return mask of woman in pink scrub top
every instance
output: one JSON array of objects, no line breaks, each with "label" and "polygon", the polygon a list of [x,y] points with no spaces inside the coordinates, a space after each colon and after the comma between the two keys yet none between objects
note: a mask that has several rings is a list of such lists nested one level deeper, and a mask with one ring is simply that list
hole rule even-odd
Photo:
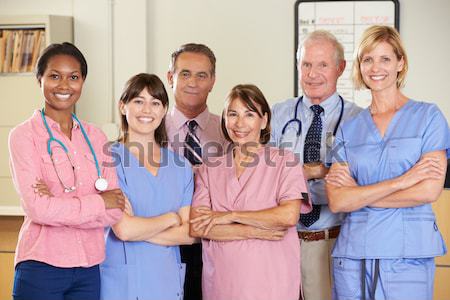
[{"label": "woman in pink scrub top", "polygon": [[87,74],[87,62],[79,49],[70,43],[65,42],[61,44],[50,44],[42,53],[36,65],[36,79],[42,91],[42,110],[36,110],[30,118],[14,128],[9,135],[10,164],[13,181],[25,213],[24,221],[19,234],[15,258],[15,272],[13,292],[13,300],[97,300],[100,296],[100,276],[99,265],[105,257],[104,227],[114,224],[122,217],[122,211],[125,206],[125,198],[118,185],[115,169],[112,163],[112,157],[104,151],[107,139],[104,133],[92,124],[82,121],[73,113],[75,105],[79,100]]},{"label": "woman in pink scrub top", "polygon": [[203,269],[202,288],[204,300],[224,300],[235,299],[244,300],[299,299],[300,275],[300,249],[295,226],[299,218],[300,212],[305,213],[311,210],[311,204],[303,200],[302,194],[307,191],[301,167],[293,153],[266,145],[270,137],[270,108],[262,92],[255,85],[238,85],[233,88],[228,96],[222,118],[222,129],[225,136],[235,147],[224,156],[207,161],[199,169],[195,179],[195,189],[191,212],[191,220],[190,235],[202,238],[203,248]]}]

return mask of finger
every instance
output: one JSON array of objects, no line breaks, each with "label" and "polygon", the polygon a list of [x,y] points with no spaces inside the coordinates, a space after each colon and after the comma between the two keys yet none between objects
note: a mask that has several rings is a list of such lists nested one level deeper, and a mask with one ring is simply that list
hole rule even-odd
[{"label": "finger", "polygon": [[193,225],[194,230],[199,231],[203,228],[207,226],[211,220],[212,219],[208,219],[203,221],[198,222]]},{"label": "finger", "polygon": [[53,195],[47,192],[39,192],[39,194],[38,192],[39,196],[51,196]]},{"label": "finger", "polygon": [[212,222],[212,219],[210,218],[208,218],[198,223],[197,224],[197,225],[199,229],[207,226]]},{"label": "finger", "polygon": [[202,215],[200,216],[199,216],[190,220],[189,222],[192,223],[196,223],[206,219],[209,218],[209,215]]},{"label": "finger", "polygon": [[430,179],[442,179],[444,175],[443,173],[437,170],[432,170],[428,171],[428,172],[424,174],[424,177]]},{"label": "finger", "polygon": [[207,213],[211,211],[212,210],[206,207],[198,207],[194,209],[196,210],[195,211],[199,212],[200,213]]},{"label": "finger", "polygon": [[429,172],[435,172],[441,174],[445,174],[445,168],[439,165],[432,165],[427,168]]},{"label": "finger", "polygon": [[327,182],[327,184],[337,187],[341,187],[342,185],[334,180],[333,179],[329,179],[325,182]]},{"label": "finger", "polygon": [[49,191],[45,190],[40,190],[36,189],[34,190],[35,194],[39,194],[40,196],[47,195],[49,196],[52,195]]},{"label": "finger", "polygon": [[436,162],[440,160],[439,158],[431,156],[429,156],[421,158],[419,162],[424,161],[424,162],[427,161],[436,161]]},{"label": "finger", "polygon": [[213,219],[208,225],[205,230],[204,234],[207,235],[208,235],[208,234],[212,228],[215,224],[215,220]]},{"label": "finger", "polygon": [[434,165],[429,165],[429,166],[422,168],[420,168],[417,172],[418,174],[422,174],[426,176],[428,175],[426,174],[433,173],[441,175],[439,176],[444,176],[445,174],[445,168],[440,167],[442,166]]},{"label": "finger", "polygon": [[50,195],[51,194],[50,191],[46,190],[39,190],[36,192],[42,195]]}]

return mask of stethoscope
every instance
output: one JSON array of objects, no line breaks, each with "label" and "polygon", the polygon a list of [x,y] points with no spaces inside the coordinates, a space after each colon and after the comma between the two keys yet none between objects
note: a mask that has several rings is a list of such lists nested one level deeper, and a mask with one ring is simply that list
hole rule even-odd
[{"label": "stethoscope", "polygon": [[[289,125],[293,123],[297,124],[297,128],[296,133],[297,138],[301,136],[302,130],[302,124],[301,120],[296,116],[298,116],[298,112],[299,106],[302,102],[303,100],[303,96],[302,96],[297,100],[294,112],[294,118],[288,120],[282,129],[282,135],[284,135]],[[342,119],[344,110],[344,102],[343,98],[339,95],[341,107],[339,117],[337,122],[333,131],[333,137],[336,136],[337,131]]]},{"label": "stethoscope", "polygon": [[[75,166],[70,156],[67,148],[62,141],[59,140],[54,137],[51,130],[47,123],[46,118],[44,112],[44,108],[41,111],[41,116],[49,136],[47,143],[47,150],[50,157],[57,176],[60,183],[63,187],[65,193],[69,193],[76,190],[76,184],[77,180],[75,170]],[[65,185],[61,178],[59,174],[53,158],[53,152],[51,146],[51,142],[55,142],[61,146],[66,154],[71,165],[74,173],[74,185],[69,187]],[[81,123],[74,113],[72,113],[72,118],[79,124],[80,128],[85,140],[89,147],[94,159],[97,171],[97,178],[94,185],[97,190],[101,192],[106,191],[108,184],[107,180],[101,176],[101,172],[97,158],[95,152],[89,139]]]},{"label": "stethoscope", "polygon": [[[296,148],[299,142],[302,131],[302,123],[298,116],[299,105],[303,102],[303,95],[297,101],[295,107],[294,113],[294,117],[286,122],[281,131],[282,137],[280,141],[280,147],[286,146],[290,146],[283,141],[286,132],[288,128],[295,128],[295,124],[297,125],[296,132],[296,140],[294,145],[290,145],[291,147]],[[339,95],[340,102],[341,106],[338,120],[332,133],[327,131],[326,140],[326,146],[331,149],[333,145],[334,139],[342,119],[344,111],[344,102],[343,98]]]}]

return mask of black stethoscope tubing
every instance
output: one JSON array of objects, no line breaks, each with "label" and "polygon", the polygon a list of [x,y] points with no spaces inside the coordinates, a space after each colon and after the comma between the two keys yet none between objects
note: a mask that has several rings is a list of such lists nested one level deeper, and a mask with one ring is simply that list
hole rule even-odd
[{"label": "black stethoscope tubing", "polygon": [[[282,129],[282,135],[284,135],[287,128],[291,123],[297,123],[298,125],[297,136],[298,138],[301,134],[302,130],[302,124],[301,120],[297,118],[299,105],[303,100],[303,96],[301,96],[297,101],[295,108],[294,114],[294,118],[293,118],[288,121],[287,122]],[[344,102],[343,97],[339,95],[341,106],[340,114],[337,122],[335,127],[333,131],[333,136],[336,136],[337,131],[342,119],[344,110]]]}]

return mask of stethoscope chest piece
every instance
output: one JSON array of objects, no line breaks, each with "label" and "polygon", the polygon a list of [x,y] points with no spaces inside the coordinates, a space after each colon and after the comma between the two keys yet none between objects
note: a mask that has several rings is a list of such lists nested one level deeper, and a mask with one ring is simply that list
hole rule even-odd
[{"label": "stethoscope chest piece", "polygon": [[106,191],[108,187],[108,183],[106,179],[101,177],[99,177],[95,182],[95,187],[98,191],[102,192]]}]

